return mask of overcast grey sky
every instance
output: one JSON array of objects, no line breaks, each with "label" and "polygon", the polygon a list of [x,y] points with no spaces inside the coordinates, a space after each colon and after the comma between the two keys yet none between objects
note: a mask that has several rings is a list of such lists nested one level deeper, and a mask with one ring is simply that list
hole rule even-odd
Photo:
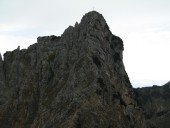
[{"label": "overcast grey sky", "polygon": [[141,86],[150,86],[154,84],[162,85],[170,80],[169,74],[170,72],[170,61],[169,57],[170,53],[170,0],[0,0],[0,51],[2,54],[6,51],[10,51],[16,49],[20,45],[22,49],[27,47],[31,44],[35,43],[38,36],[55,35],[61,35],[66,28],[70,25],[74,25],[77,20],[79,22],[84,14],[90,11],[95,10],[102,14],[106,20],[113,34],[117,35],[123,39],[125,48],[124,53],[124,62],[126,70],[129,76],[132,83],[134,87]]}]

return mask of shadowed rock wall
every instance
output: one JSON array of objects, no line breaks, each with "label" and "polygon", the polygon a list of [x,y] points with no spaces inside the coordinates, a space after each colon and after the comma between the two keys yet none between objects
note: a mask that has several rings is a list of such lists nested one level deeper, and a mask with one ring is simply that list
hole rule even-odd
[{"label": "shadowed rock wall", "polygon": [[148,122],[151,122],[155,124],[160,128],[169,128],[170,124],[170,82],[169,82],[162,86],[157,86],[155,85],[151,87],[137,88],[136,91],[138,94],[139,101],[145,110],[145,116]]}]

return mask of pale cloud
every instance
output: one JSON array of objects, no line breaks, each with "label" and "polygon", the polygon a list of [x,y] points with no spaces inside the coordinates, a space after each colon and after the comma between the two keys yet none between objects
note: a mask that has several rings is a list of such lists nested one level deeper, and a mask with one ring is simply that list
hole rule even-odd
[{"label": "pale cloud", "polygon": [[167,80],[156,80],[152,81],[154,80],[142,79],[132,79],[134,80],[130,82],[132,82],[132,85],[137,85],[134,87],[138,88],[136,87],[143,87],[150,86],[150,87],[154,85],[160,86],[165,85],[163,84],[170,82]]},{"label": "pale cloud", "polygon": [[7,31],[13,31],[17,29],[23,29],[22,26],[14,24],[15,25],[9,24],[0,24],[0,32]]},{"label": "pale cloud", "polygon": [[168,80],[169,76],[170,68],[169,69],[170,62],[168,58],[170,54],[170,37],[167,35],[170,35],[170,31],[146,31],[142,32],[136,32],[124,35],[124,39],[125,43],[124,42],[125,47],[124,58],[125,66],[127,70],[130,77],[130,78],[134,79],[138,79],[143,78],[141,79],[160,80]]},{"label": "pale cloud", "polygon": [[22,48],[20,49],[27,48],[30,44],[38,42],[36,40],[36,38],[30,38],[22,37],[10,36],[6,36],[0,35],[0,53],[3,54],[7,51],[12,51],[18,47],[19,46]]}]

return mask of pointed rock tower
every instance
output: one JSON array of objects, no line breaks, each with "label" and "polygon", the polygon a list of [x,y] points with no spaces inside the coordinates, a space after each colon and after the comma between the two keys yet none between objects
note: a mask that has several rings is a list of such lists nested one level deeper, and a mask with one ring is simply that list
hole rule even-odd
[{"label": "pointed rock tower", "polygon": [[24,50],[17,49],[12,52],[8,52],[4,55],[3,68],[3,73],[5,77],[5,87],[4,94],[6,99],[5,102],[0,102],[0,126],[4,128],[146,128],[142,110],[138,104],[133,90],[127,74],[122,60],[123,42],[120,38],[112,34],[105,20],[102,15],[95,11],[93,11],[84,15],[79,25],[78,23],[73,27],[71,26],[67,28],[61,37],[52,36],[38,37],[37,43]]}]

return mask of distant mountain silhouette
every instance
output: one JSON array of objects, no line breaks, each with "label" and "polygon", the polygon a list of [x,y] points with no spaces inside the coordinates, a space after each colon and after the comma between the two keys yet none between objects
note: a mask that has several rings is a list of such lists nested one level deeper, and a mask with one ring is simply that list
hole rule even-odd
[{"label": "distant mountain silhouette", "polygon": [[162,86],[157,86],[155,85],[151,87],[147,87],[139,88],[135,89],[138,96],[139,101],[144,108],[145,112],[145,114],[147,121],[149,121],[155,124],[160,128],[169,128],[170,124],[170,82],[169,82]]}]

